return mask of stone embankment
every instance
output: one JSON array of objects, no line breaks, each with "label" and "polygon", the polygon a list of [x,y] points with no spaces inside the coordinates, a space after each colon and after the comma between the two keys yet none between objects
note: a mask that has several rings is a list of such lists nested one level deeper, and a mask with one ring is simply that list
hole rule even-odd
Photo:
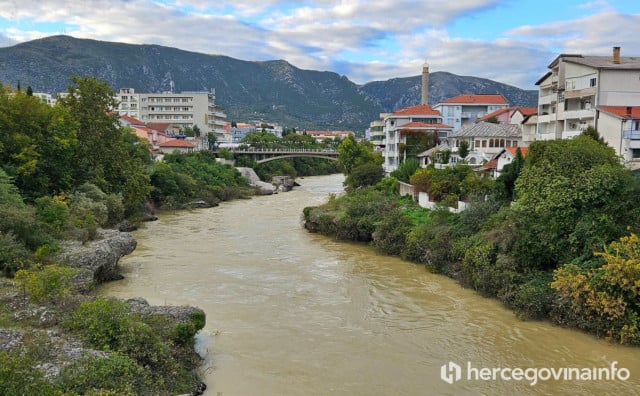
[{"label": "stone embankment", "polygon": [[[45,361],[37,367],[49,378],[57,376],[63,367],[86,356],[105,357],[110,353],[88,348],[79,340],[61,330],[59,325],[65,312],[84,301],[89,301],[96,298],[86,293],[100,283],[123,278],[119,273],[118,264],[120,258],[134,251],[137,245],[136,240],[128,233],[115,230],[100,230],[96,239],[87,243],[75,242],[66,243],[62,248],[63,252],[58,256],[58,260],[80,271],[74,280],[75,294],[54,305],[35,305],[9,281],[0,279],[0,304],[5,305],[10,311],[16,324],[9,329],[0,329],[0,351],[17,348],[24,349],[34,339],[45,340],[49,358]],[[195,315],[204,318],[204,312],[199,308],[188,306],[150,306],[147,301],[141,298],[126,300],[131,307],[131,312],[135,314],[166,317],[172,326],[188,323]],[[201,359],[192,347],[185,346],[184,355],[189,354],[194,368]],[[194,385],[192,395],[202,394],[206,386],[200,382]]]}]

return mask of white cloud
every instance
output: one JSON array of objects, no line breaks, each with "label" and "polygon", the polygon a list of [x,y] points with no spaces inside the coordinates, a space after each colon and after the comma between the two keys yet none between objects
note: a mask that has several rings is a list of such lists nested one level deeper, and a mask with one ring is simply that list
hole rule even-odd
[{"label": "white cloud", "polygon": [[6,47],[11,46],[17,44],[17,41],[10,38],[1,33],[0,34],[0,47]]},{"label": "white cloud", "polygon": [[[426,57],[433,71],[439,70],[493,79],[530,89],[558,52],[577,52],[595,54],[608,54],[612,45],[622,46],[624,50],[640,47],[640,15],[626,15],[612,11],[602,11],[583,18],[533,26],[518,27],[491,41],[451,36],[448,29],[452,23],[465,16],[501,6],[506,0],[434,0],[426,1],[404,0],[310,0],[294,2],[287,0],[239,0],[232,3],[201,0],[12,0],[0,8],[0,18],[10,21],[33,21],[30,25],[20,24],[0,32],[0,46],[64,32],[75,37],[140,44],[157,44],[210,54],[221,54],[244,60],[284,59],[303,69],[329,70],[344,74],[357,83],[418,75]],[[608,3],[596,0],[582,5],[592,10],[610,10]],[[62,27],[56,32],[41,30],[57,24]]]}]

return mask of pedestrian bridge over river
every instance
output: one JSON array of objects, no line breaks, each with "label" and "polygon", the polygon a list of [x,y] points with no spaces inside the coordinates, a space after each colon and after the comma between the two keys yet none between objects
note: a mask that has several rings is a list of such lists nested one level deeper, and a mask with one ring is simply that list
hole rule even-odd
[{"label": "pedestrian bridge over river", "polygon": [[[334,161],[338,159],[338,151],[331,149],[313,149],[283,148],[274,149],[266,148],[258,148],[250,147],[248,148],[225,148],[227,150],[235,155],[246,155],[259,164],[275,160],[296,157],[303,157],[320,158]],[[220,149],[215,149],[214,153],[218,153]]]}]

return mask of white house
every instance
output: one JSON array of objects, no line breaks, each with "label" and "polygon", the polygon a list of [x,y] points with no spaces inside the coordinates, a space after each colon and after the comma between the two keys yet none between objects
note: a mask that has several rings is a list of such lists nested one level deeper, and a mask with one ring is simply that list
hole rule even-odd
[{"label": "white house", "polygon": [[601,137],[607,142],[607,144],[615,149],[617,154],[621,156],[629,168],[636,169],[640,168],[640,106],[599,106],[596,115],[597,128]]},{"label": "white house", "polygon": [[406,144],[406,133],[431,133],[437,136],[438,139],[446,139],[453,127],[442,123],[442,117],[439,112],[433,109],[428,105],[418,105],[398,110],[392,113],[385,114],[384,119],[385,146],[384,155],[384,170],[388,174],[397,169],[402,160],[401,145]]},{"label": "white house", "polygon": [[522,131],[519,125],[511,124],[507,125],[490,123],[481,121],[475,124],[465,126],[457,132],[452,133],[449,139],[453,154],[450,161],[456,163],[460,158],[456,154],[462,141],[466,141],[469,145],[470,153],[465,159],[470,165],[481,165],[483,162],[488,161],[505,148],[514,147],[518,147],[522,145]]},{"label": "white house", "polygon": [[462,126],[475,123],[479,118],[503,108],[509,108],[508,100],[499,94],[463,94],[446,100],[433,106],[433,109],[439,111],[443,118],[444,123],[452,126],[454,132],[462,128]]}]

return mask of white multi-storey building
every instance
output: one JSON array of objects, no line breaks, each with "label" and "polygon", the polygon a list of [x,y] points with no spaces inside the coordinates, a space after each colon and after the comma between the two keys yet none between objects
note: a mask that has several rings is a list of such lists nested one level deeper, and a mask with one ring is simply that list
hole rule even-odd
[{"label": "white multi-storey building", "polygon": [[215,89],[208,92],[203,91],[174,93],[170,92],[156,93],[136,93],[133,88],[121,88],[117,96],[118,106],[117,111],[119,115],[125,115],[136,118],[148,123],[169,123],[181,129],[190,128],[197,126],[203,134],[214,133],[218,139],[222,141],[227,140],[227,131],[225,130],[226,116],[221,107],[215,104]]},{"label": "white multi-storey building", "polygon": [[479,118],[503,108],[509,107],[508,101],[501,94],[463,94],[446,100],[433,106],[433,109],[439,111],[443,118],[444,123],[452,126],[454,132],[459,130],[462,126],[475,123]]},{"label": "white multi-storey building", "polygon": [[406,133],[435,133],[439,139],[445,139],[451,131],[452,127],[444,124],[440,113],[432,108],[428,105],[418,105],[394,111],[395,112],[384,115],[384,139],[385,143],[384,158],[384,170],[388,174],[397,169],[402,159],[400,150],[401,144],[406,144]]},{"label": "white multi-storey building", "polygon": [[620,47],[613,47],[612,56],[587,56],[575,54],[561,54],[548,66],[550,70],[535,83],[539,86],[537,135],[536,140],[566,139],[579,135],[586,127],[593,126],[601,132],[596,115],[596,109],[600,106],[640,106],[640,81],[638,77],[640,70],[640,57],[620,57]]}]

